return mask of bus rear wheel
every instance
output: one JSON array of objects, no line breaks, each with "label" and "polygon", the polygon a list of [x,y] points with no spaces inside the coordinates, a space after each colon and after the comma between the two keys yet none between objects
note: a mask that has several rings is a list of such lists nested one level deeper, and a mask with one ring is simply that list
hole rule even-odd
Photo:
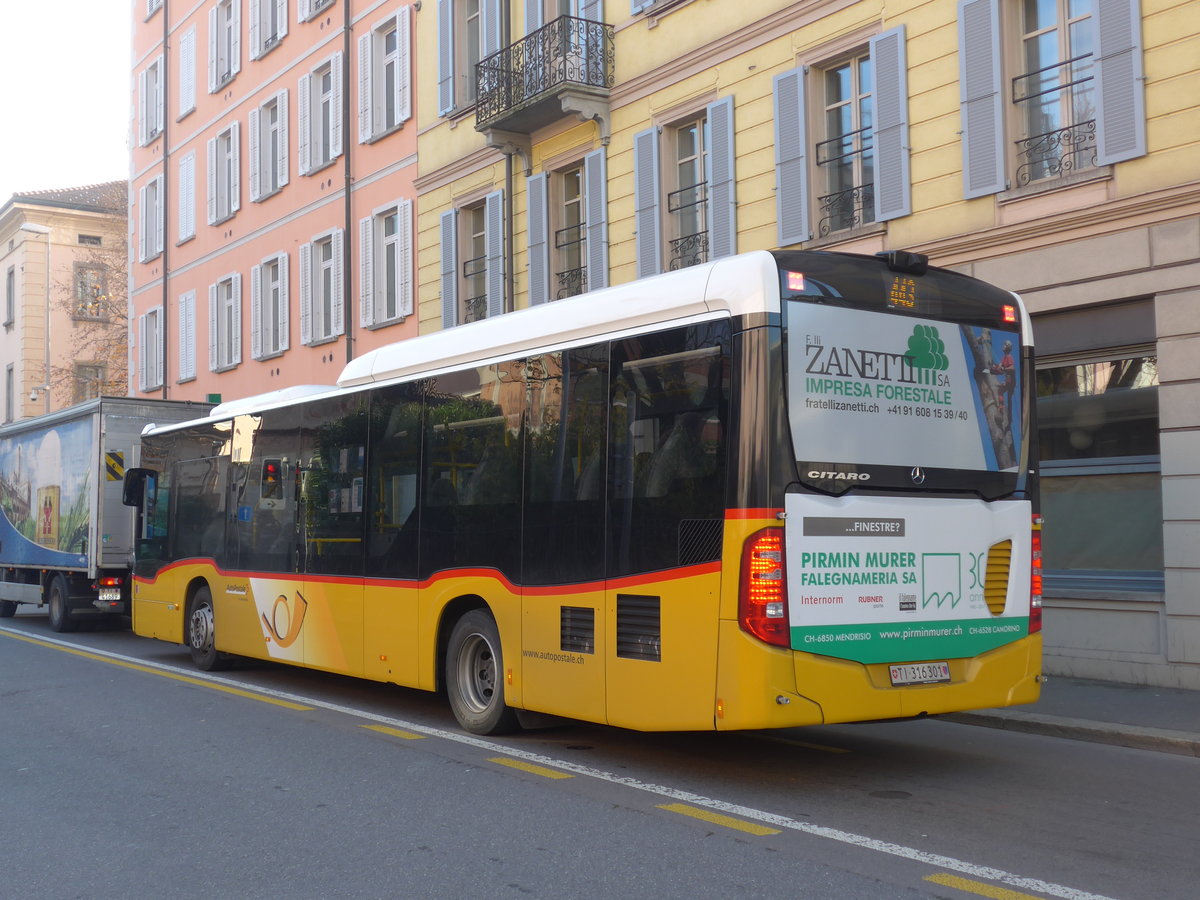
[{"label": "bus rear wheel", "polygon": [[215,622],[211,592],[208,586],[204,585],[197,589],[189,606],[189,613],[185,623],[187,644],[194,664],[203,671],[217,671],[229,668],[230,662],[228,657],[218,652],[215,646]]},{"label": "bus rear wheel", "polygon": [[16,601],[4,600],[0,600],[0,618],[6,618],[13,617],[17,610],[18,604]]},{"label": "bus rear wheel", "polygon": [[518,729],[517,712],[505,703],[502,653],[499,632],[495,620],[487,610],[477,609],[468,612],[456,623],[451,633],[447,650],[445,675],[449,701],[455,717],[464,729],[474,734],[491,735],[510,733]]},{"label": "bus rear wheel", "polygon": [[68,597],[68,589],[65,579],[60,575],[54,575],[47,586],[47,596],[49,611],[49,623],[52,630],[60,633],[76,631],[77,622],[70,609]]}]

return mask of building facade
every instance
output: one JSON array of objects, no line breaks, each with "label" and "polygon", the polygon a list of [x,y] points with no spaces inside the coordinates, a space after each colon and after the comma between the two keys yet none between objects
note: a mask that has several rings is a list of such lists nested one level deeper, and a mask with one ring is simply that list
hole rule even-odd
[{"label": "building facade", "polygon": [[133,394],[178,399],[237,398],[300,384],[333,384],[344,363],[365,351],[416,333],[412,286],[415,139],[412,118],[412,12],[407,2],[355,0],[222,0],[192,4],[169,0],[136,0],[132,112],[131,263]]},{"label": "building facade", "polygon": [[3,395],[0,404],[4,422],[40,415],[102,394],[123,395],[126,391],[127,338],[125,288],[127,223],[125,181],[73,188],[32,191],[13,195],[0,209],[0,266],[4,279],[3,331],[0,335],[0,367],[3,371]]}]

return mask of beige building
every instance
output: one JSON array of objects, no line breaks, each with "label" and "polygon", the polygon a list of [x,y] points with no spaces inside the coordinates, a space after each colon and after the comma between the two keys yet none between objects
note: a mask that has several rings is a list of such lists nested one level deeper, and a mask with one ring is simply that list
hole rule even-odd
[{"label": "beige building", "polygon": [[3,331],[0,335],[0,366],[3,370],[3,421],[8,422],[45,413],[103,394],[124,395],[127,389],[126,250],[126,183],[122,181],[82,187],[25,192],[13,195],[0,209],[0,271],[3,275]]}]

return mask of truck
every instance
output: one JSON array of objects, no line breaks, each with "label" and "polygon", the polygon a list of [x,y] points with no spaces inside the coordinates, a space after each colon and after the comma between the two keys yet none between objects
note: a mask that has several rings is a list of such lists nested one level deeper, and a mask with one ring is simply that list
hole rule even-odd
[{"label": "truck", "polygon": [[146,427],[196,418],[207,414],[211,404],[122,397],[98,397],[46,415],[0,426],[0,619],[15,615],[20,603],[48,608],[49,623],[54,632],[72,632],[85,617],[130,614],[130,578],[135,536],[134,512],[122,504],[124,470],[140,463],[140,436]]}]

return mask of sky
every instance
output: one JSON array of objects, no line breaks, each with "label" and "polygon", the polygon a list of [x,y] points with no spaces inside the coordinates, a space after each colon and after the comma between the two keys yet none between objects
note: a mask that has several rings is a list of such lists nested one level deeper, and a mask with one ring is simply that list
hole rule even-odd
[{"label": "sky", "polygon": [[15,193],[71,187],[127,179],[130,109],[132,8],[130,0],[5,0],[4,24],[0,31],[0,122],[4,122],[0,151],[0,207]]}]

